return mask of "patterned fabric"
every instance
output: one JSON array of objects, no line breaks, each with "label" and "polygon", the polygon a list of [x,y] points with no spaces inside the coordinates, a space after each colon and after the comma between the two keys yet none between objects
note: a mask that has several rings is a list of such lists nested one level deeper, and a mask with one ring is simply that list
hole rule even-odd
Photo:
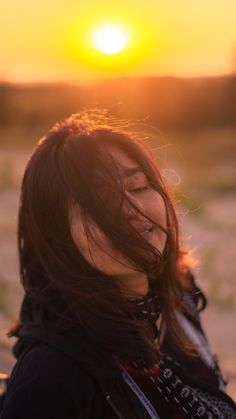
[{"label": "patterned fabric", "polygon": [[179,375],[175,373],[173,366],[174,366],[174,362],[170,357],[166,358],[164,355],[159,364],[160,372],[159,376],[150,375],[146,369],[147,375],[152,383],[156,388],[159,393],[159,397],[163,398],[166,402],[174,404],[184,411],[183,412],[187,414],[187,417],[194,418],[210,419],[217,418],[232,418],[230,419],[236,418],[236,412],[228,403],[224,402],[217,397],[186,384],[184,382]]},{"label": "patterned fabric", "polygon": [[214,410],[214,414],[217,414],[218,416],[219,417],[227,419],[234,418],[236,414],[234,410],[229,406],[229,404],[215,396],[201,390],[202,389],[195,388],[191,388],[192,391],[194,396],[200,400],[206,405],[211,406]]},{"label": "patterned fabric", "polygon": [[156,324],[157,321],[160,316],[161,312],[160,300],[159,299],[157,295],[152,295],[154,296],[149,295],[148,297],[144,296],[136,298],[130,298],[129,301],[132,306],[133,310],[133,312],[138,319],[145,321],[152,327],[154,339],[157,338],[158,334],[158,330]]},{"label": "patterned fabric", "polygon": [[[162,408],[166,406],[171,406],[171,417],[175,418],[208,419],[236,419],[236,411],[235,406],[224,397],[219,397],[212,393],[189,384],[186,380],[182,378],[181,371],[181,365],[168,356],[161,354],[161,358],[158,364],[156,364],[150,369],[147,368],[144,361],[138,363],[134,362],[126,368],[130,374],[134,377],[135,381],[150,400],[159,413],[158,408],[161,400]],[[153,394],[152,387],[156,390],[159,395],[153,400]],[[143,371],[142,379],[140,379],[140,371]]]},{"label": "patterned fabric", "polygon": [[[171,413],[169,417],[177,418],[208,419],[236,419],[236,409],[234,404],[229,397],[218,390],[222,387],[223,380],[221,373],[215,358],[209,350],[206,338],[201,326],[198,312],[206,305],[206,299],[199,289],[193,285],[190,292],[183,294],[182,301],[186,308],[186,312],[180,314],[177,318],[180,323],[183,322],[183,328],[191,340],[195,343],[202,343],[197,360],[191,359],[189,365],[196,363],[196,377],[205,377],[205,383],[215,383],[216,392],[210,390],[203,389],[199,380],[200,386],[195,385],[187,377],[189,372],[184,363],[178,362],[168,354],[160,353],[160,361],[150,369],[146,367],[145,361],[136,362],[132,362],[126,369],[136,381],[153,404],[158,409],[158,404],[156,400],[161,403],[162,408],[166,406],[167,410],[171,408]],[[161,313],[161,305],[157,295],[149,295],[146,297],[134,298],[129,300],[133,307],[136,317],[150,323],[155,332],[154,337],[158,336],[158,331],[156,326],[156,322]],[[153,388],[158,393],[158,397],[153,400]],[[184,355],[187,359],[189,355]]]}]

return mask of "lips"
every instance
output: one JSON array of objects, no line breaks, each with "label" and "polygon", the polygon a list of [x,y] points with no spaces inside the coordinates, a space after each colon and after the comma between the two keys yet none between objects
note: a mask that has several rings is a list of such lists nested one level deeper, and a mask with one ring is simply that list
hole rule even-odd
[{"label": "lips", "polygon": [[153,227],[152,226],[146,229],[146,230],[138,232],[143,236],[147,236],[146,235],[152,232]]},{"label": "lips", "polygon": [[152,234],[153,226],[153,225],[149,223],[140,223],[138,224],[134,224],[133,226],[139,234],[143,236],[144,237],[148,236],[148,234],[149,236],[151,232]]}]

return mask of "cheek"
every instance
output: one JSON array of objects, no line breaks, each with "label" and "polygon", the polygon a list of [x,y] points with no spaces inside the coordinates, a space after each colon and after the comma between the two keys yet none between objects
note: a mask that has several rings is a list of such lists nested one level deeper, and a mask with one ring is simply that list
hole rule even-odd
[{"label": "cheek", "polygon": [[161,224],[165,229],[167,226],[167,220],[166,209],[164,201],[161,195],[157,192],[153,191],[148,198],[148,202],[146,203],[147,213],[153,221],[159,223],[157,224]]},{"label": "cheek", "polygon": [[91,224],[89,227],[92,234],[91,238],[87,236],[86,232],[82,223],[74,223],[71,228],[72,237],[77,247],[82,255],[88,263],[100,271],[108,275],[120,276],[129,273],[130,271],[134,272],[134,266],[127,261],[123,254],[116,250],[110,241],[105,235],[95,224]]},{"label": "cheek", "polygon": [[108,274],[113,274],[116,259],[117,255],[114,250],[112,245],[105,235],[99,228],[99,227],[92,223],[90,223],[89,228],[89,233],[86,232],[83,224],[81,222],[72,224],[71,231],[72,237],[78,249],[82,255],[87,261],[91,265],[101,271]]},{"label": "cheek", "polygon": [[89,232],[86,231],[84,226],[82,222],[72,223],[71,232],[72,236],[75,243],[77,247],[81,253],[88,262],[93,264],[92,262],[94,258],[101,252],[100,248],[107,248],[107,241],[105,236],[95,225],[90,223],[89,228]]}]

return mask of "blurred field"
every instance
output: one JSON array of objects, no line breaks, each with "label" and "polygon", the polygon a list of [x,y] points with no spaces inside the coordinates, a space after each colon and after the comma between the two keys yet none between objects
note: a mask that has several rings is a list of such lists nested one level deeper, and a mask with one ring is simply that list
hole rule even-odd
[{"label": "blurred field", "polygon": [[[174,194],[183,235],[183,240],[187,247],[195,249],[194,256],[200,260],[199,265],[194,269],[198,282],[207,294],[209,301],[209,306],[203,315],[203,319],[212,345],[213,351],[218,353],[225,374],[230,379],[229,392],[236,400],[236,362],[235,358],[236,342],[235,326],[236,322],[236,268],[235,262],[236,208],[236,129],[230,128],[203,128],[205,129],[177,131],[170,130],[165,132],[153,146],[158,160]],[[20,137],[31,137],[32,131],[24,131],[14,128],[4,128],[0,131],[1,137],[5,139],[0,147],[0,370],[9,371],[14,361],[9,351],[11,344],[4,336],[5,331],[10,322],[16,318],[22,295],[22,289],[19,283],[17,254],[16,247],[16,230],[20,183],[25,165],[34,145],[34,140],[22,142],[26,145],[20,146]],[[33,138],[41,137],[41,132],[38,131]],[[14,135],[18,140],[14,146]],[[7,142],[7,136],[12,138]]]}]

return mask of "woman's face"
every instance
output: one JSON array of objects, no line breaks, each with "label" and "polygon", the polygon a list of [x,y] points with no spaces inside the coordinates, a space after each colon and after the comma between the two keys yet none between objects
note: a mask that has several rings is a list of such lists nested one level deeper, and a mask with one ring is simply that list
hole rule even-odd
[{"label": "woman's face", "polygon": [[[167,228],[166,209],[163,199],[159,193],[150,186],[147,176],[133,159],[120,149],[114,146],[107,146],[108,151],[116,166],[119,171],[120,178],[122,179],[126,196],[137,206],[142,210],[143,214],[149,218],[152,222],[133,209],[132,205],[125,198],[123,203],[122,212],[132,226],[141,236],[162,253],[166,243],[167,235],[154,224],[159,223],[163,228]],[[127,260],[126,256],[119,251],[101,230],[95,222],[90,219],[86,220],[92,233],[94,240],[89,240],[82,221],[81,213],[79,204],[76,204],[72,210],[71,219],[71,231],[73,239],[81,253],[88,262],[102,272],[120,278],[127,278],[136,275],[140,269],[134,266],[131,261]]]}]

